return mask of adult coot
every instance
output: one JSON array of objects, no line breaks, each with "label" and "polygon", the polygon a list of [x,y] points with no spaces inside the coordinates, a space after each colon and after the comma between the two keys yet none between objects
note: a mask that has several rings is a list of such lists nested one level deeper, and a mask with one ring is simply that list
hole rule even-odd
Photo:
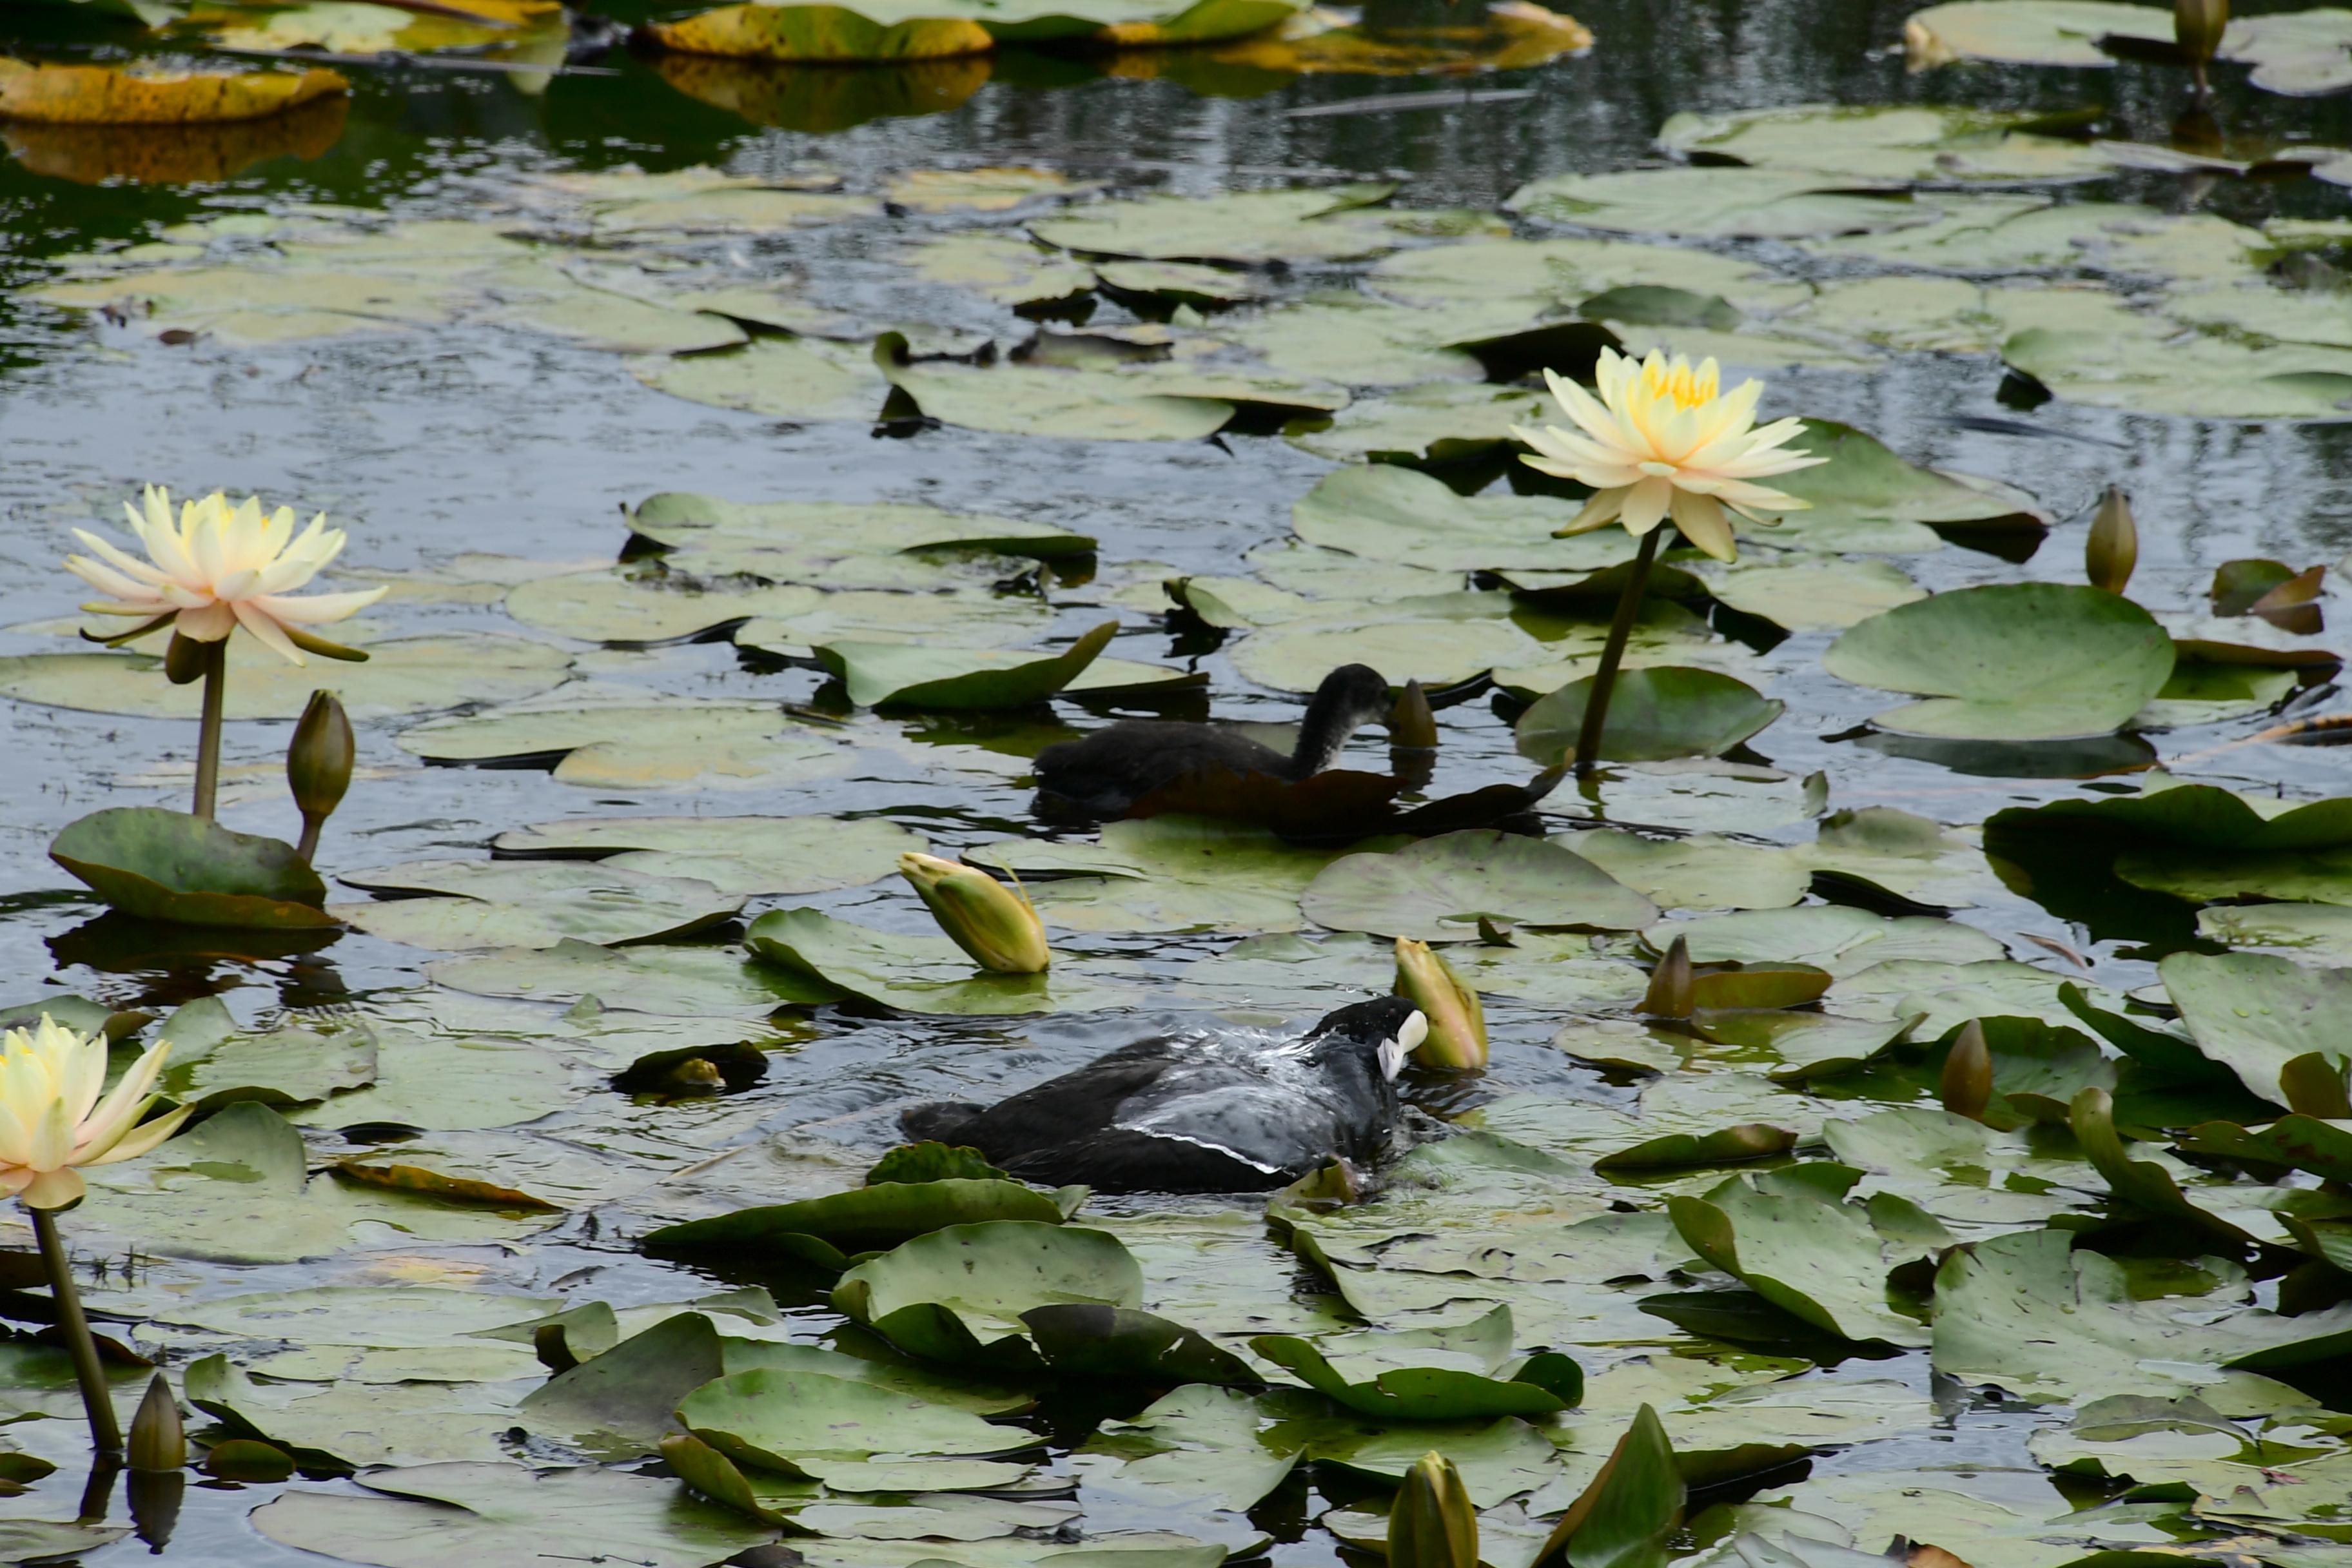
[{"label": "adult coot", "polygon": [[1228,727],[1202,722],[1130,720],[1117,721],[1080,739],[1046,747],[1035,758],[1034,772],[1040,791],[1100,816],[1122,816],[1137,799],[1187,777],[1221,772],[1239,775],[1259,773],[1287,780],[1302,780],[1329,767],[1356,730],[1390,713],[1393,704],[1385,679],[1369,666],[1351,664],[1335,668],[1323,679],[1305,712],[1295,750],[1288,757]]},{"label": "adult coot", "polygon": [[1234,1192],[1273,1189],[1318,1168],[1335,1155],[1365,1161],[1385,1150],[1400,1106],[1394,1081],[1405,1058],[1426,1037],[1427,1021],[1406,998],[1391,997],[1337,1009],[1296,1040],[1195,1034],[1148,1037],[989,1107],[964,1102],[932,1102],[906,1110],[901,1123],[914,1138],[972,1146],[1015,1175],[1048,1184],[1085,1183],[1105,1192]]}]

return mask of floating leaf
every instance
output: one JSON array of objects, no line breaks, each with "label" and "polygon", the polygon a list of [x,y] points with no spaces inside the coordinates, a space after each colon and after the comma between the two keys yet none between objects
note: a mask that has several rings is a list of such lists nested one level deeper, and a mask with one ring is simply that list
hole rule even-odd
[{"label": "floating leaf", "polygon": [[1657,134],[1660,144],[1686,155],[1700,154],[1709,163],[1734,162],[1759,167],[1832,173],[1864,181],[1947,183],[1980,180],[2004,183],[2104,177],[2112,167],[2105,157],[2081,141],[2031,133],[2040,120],[2031,113],[1997,113],[1968,109],[1807,104],[1710,114],[1679,113],[1669,119]]},{"label": "floating leaf", "polygon": [[2107,37],[2170,43],[2174,37],[2171,14],[2161,8],[2107,0],[1959,0],[1914,12],[1905,24],[1904,45],[1915,66],[1934,66],[1962,58],[2076,67],[2111,67],[2115,58],[2096,46]]},{"label": "floating leaf", "polygon": [[1581,1373],[1566,1358],[1541,1358],[1506,1382],[1497,1376],[1510,1357],[1512,1321],[1508,1308],[1497,1307],[1473,1322],[1452,1328],[1394,1332],[1376,1330],[1308,1339],[1293,1336],[1261,1336],[1252,1341],[1253,1350],[1344,1406],[1377,1420],[1458,1420],[1549,1415],[1575,1403],[1582,1386]]},{"label": "floating leaf", "polygon": [[1243,192],[1205,198],[1163,195],[1101,204],[1031,224],[1030,231],[1044,241],[1082,253],[1150,259],[1255,264],[1275,261],[1331,261],[1371,256],[1397,247],[1413,223],[1438,216],[1391,213],[1381,206],[1396,189],[1391,184],[1367,184],[1312,189]]},{"label": "floating leaf", "polygon": [[2347,1047],[2336,1023],[2352,994],[2352,970],[2308,968],[2279,956],[2252,953],[2202,954],[2176,952],[2159,964],[2159,977],[2201,1054],[2234,1072],[2249,1091],[2264,1100],[2284,1103],[2279,1076],[2291,1060],[2315,1051],[2333,1062],[2347,1059]]},{"label": "floating leaf", "polygon": [[834,1306],[914,1355],[952,1365],[1034,1371],[1043,1364],[1022,1315],[1034,1308],[1083,1301],[1131,1310],[1141,1306],[1141,1270],[1116,1237],[1106,1231],[1028,1221],[995,1221],[934,1230],[846,1271],[834,1289]]},{"label": "floating leaf", "polygon": [[1293,445],[1317,456],[1339,461],[1442,465],[1473,460],[1512,440],[1512,426],[1542,421],[1547,408],[1541,396],[1521,388],[1442,383],[1400,388],[1381,397],[1360,397],[1328,417],[1307,416],[1285,427],[1285,437]]},{"label": "floating leaf", "polygon": [[[1614,684],[1596,757],[1619,761],[1654,761],[1675,757],[1718,754],[1746,742],[1779,718],[1785,707],[1732,677],[1707,669],[1656,665],[1622,670]],[[1572,759],[1595,679],[1588,676],[1538,700],[1519,718],[1515,727],[1519,754],[1546,764]]]},{"label": "floating leaf", "polygon": [[1581,858],[1546,841],[1481,829],[1425,839],[1391,853],[1359,853],[1341,858],[1319,874],[1300,899],[1307,917],[1327,927],[1426,940],[1469,939],[1481,918],[1515,924],[1636,929],[1654,919],[1655,907]]},{"label": "floating leaf", "polygon": [[905,935],[854,925],[809,909],[771,911],[753,922],[745,938],[752,952],[771,964],[883,1005],[918,1014],[979,1016],[1095,1009],[1126,1004],[1131,994],[1125,985],[1066,963],[1034,974],[1000,974],[977,969],[969,956],[946,938]]},{"label": "floating leaf", "polygon": [[773,583],[810,583],[834,588],[887,588],[918,585],[897,574],[973,553],[1069,562],[1094,554],[1097,541],[1087,536],[1015,519],[951,512],[927,506],[793,501],[743,503],[685,492],[664,492],[648,498],[629,513],[633,533],[667,548],[668,563],[710,576],[743,573]]},{"label": "floating leaf", "polygon": [[[852,701],[866,707],[925,708],[955,710],[1018,708],[1040,702],[1063,690],[1083,675],[1117,632],[1116,622],[1107,622],[1080,636],[1066,651],[1051,656],[950,650],[912,643],[840,642],[818,645],[814,654],[826,669],[843,679]],[[1181,679],[1180,672],[1169,671],[1170,679]]]},{"label": "floating leaf", "polygon": [[1668,1210],[1685,1242],[1706,1261],[1741,1279],[1767,1300],[1819,1329],[1852,1340],[1883,1339],[1896,1344],[1922,1344],[1927,1336],[1921,1323],[1893,1310],[1886,1300],[1885,1274],[1900,1258],[1864,1208],[1843,1201],[1854,1173],[1835,1165],[1800,1165],[1761,1179],[1736,1175],[1699,1197],[1673,1197]]},{"label": "floating leaf", "polygon": [[1886,612],[1849,629],[1823,656],[1824,668],[1856,684],[1915,692],[1929,699],[1876,715],[1874,723],[1902,733],[1983,740],[2056,739],[2108,732],[2127,721],[2162,688],[2174,664],[2170,639],[2146,612],[2122,597],[2092,588],[2050,584],[2009,584],[1953,591]]},{"label": "floating leaf", "polygon": [[259,119],[284,112],[317,99],[348,93],[347,79],[331,70],[198,73],[152,67],[37,65],[0,58],[0,119],[64,123],[171,125]]},{"label": "floating leaf", "polygon": [[657,1229],[644,1237],[648,1246],[674,1249],[763,1253],[837,1270],[846,1267],[848,1255],[887,1248],[945,1227],[1004,1219],[1058,1225],[1076,1202],[1004,1179],[951,1177],[919,1181],[896,1180],[799,1202],[752,1208]]},{"label": "floating leaf", "polygon": [[671,21],[652,23],[645,30],[649,39],[662,48],[688,54],[793,62],[832,64],[929,59],[983,52],[994,47],[990,34],[973,19],[947,16],[878,22],[844,7],[796,5],[751,4],[730,5]]},{"label": "floating leaf", "polygon": [[682,1497],[675,1481],[593,1467],[532,1470],[514,1464],[435,1464],[371,1474],[361,1483],[373,1497],[293,1491],[253,1510],[252,1523],[265,1537],[286,1546],[397,1568],[438,1568],[452,1561],[522,1562],[552,1552],[586,1558],[624,1554],[648,1568],[698,1568],[722,1555],[772,1541],[775,1531],[714,1504]]},{"label": "floating leaf", "polygon": [[740,912],[745,895],[722,893],[707,881],[595,865],[559,862],[421,861],[371,871],[341,873],[338,879],[356,887],[402,895],[384,901],[336,904],[334,915],[376,936],[413,945],[448,951],[482,948],[547,948],[572,940],[613,943],[684,937]]},{"label": "floating leaf", "polygon": [[899,854],[926,847],[926,840],[887,819],[810,816],[681,816],[571,818],[506,831],[492,843],[495,852],[517,857],[591,858],[604,868],[662,878],[694,878],[740,895],[799,895],[861,886],[893,873]]},{"label": "floating leaf", "polygon": [[153,807],[114,807],[90,814],[68,825],[51,844],[49,857],[121,911],[140,918],[204,926],[280,929],[332,928],[341,922],[323,910],[324,886],[304,858],[280,840],[235,832],[188,814]]},{"label": "floating leaf", "polygon": [[436,983],[475,994],[571,1003],[596,994],[641,1011],[694,1017],[761,1018],[784,1005],[835,1000],[839,991],[807,975],[750,961],[741,950],[690,946],[616,951],[569,940],[546,950],[518,950],[446,960],[427,967]]},{"label": "floating leaf", "polygon": [[[368,662],[338,665],[333,678],[339,696],[355,722],[450,708],[463,703],[512,701],[547,690],[562,679],[572,660],[563,651],[520,637],[478,633],[444,633],[367,642]],[[198,718],[201,687],[170,685],[158,656],[130,653],[26,654],[0,659],[0,694],[49,706],[150,718]],[[225,713],[229,720],[299,719],[320,676],[316,667],[293,667],[250,639],[231,638]]]},{"label": "floating leaf", "polygon": [[1939,211],[1930,203],[1855,193],[1837,178],[1793,171],[1698,168],[1553,175],[1519,187],[1505,204],[1510,209],[1535,217],[1607,230],[1705,237],[1788,238],[1874,231],[1926,223]]},{"label": "floating leaf", "polygon": [[724,1374],[720,1340],[711,1317],[690,1310],[667,1319],[555,1375],[523,1399],[519,1409],[530,1426],[607,1459],[631,1458],[657,1449],[664,1436],[677,1430],[681,1400]]}]

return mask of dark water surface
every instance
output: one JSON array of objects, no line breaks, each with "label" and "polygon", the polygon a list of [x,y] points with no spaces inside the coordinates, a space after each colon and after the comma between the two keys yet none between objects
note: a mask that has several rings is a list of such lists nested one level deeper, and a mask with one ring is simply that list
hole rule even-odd
[{"label": "dark water surface", "polygon": [[[893,440],[850,423],[792,426],[672,399],[638,385],[612,356],[484,326],[253,351],[160,345],[22,300],[0,306],[0,627],[66,615],[80,587],[57,567],[73,525],[109,524],[141,483],[283,499],[351,526],[349,562],[398,569],[478,549],[552,560],[611,556],[625,537],[618,507],[671,489],[749,500],[919,500],[1076,528],[1102,539],[1102,576],[1055,595],[1063,633],[1094,622],[1112,591],[1159,571],[1235,572],[1246,549],[1286,533],[1289,506],[1330,465],[1264,436],[1184,446],[1031,440],[943,427]],[[7,282],[46,279],[48,257],[126,241],[199,214],[325,201],[416,216],[473,211],[472,194],[532,170],[715,164],[743,173],[830,165],[857,192],[911,168],[1031,162],[1130,190],[1192,193],[1368,176],[1402,181],[1402,204],[1491,206],[1531,177],[1641,163],[1669,113],[1825,100],[2106,110],[2115,135],[2160,142],[2182,107],[2179,75],[2159,69],[1906,71],[1897,44],[1905,4],[1607,0],[1573,7],[1600,40],[1588,55],[1475,82],[1534,90],[1528,100],[1299,118],[1290,110],[1439,84],[1369,78],[1130,79],[1045,56],[1007,55],[957,108],[823,128],[761,128],[684,96],[625,51],[531,96],[504,79],[421,68],[361,70],[341,137],[313,158],[278,157],[214,185],[81,184],[0,160]],[[2198,605],[2215,564],[2240,555],[2332,562],[2352,545],[2352,437],[2347,428],[2158,419],[2053,403],[2026,415],[2000,404],[1997,361],[1908,355],[1871,374],[1792,372],[1774,378],[1765,413],[1832,416],[1869,428],[1911,459],[2013,481],[2062,522],[2026,566],[1958,549],[1906,561],[1930,589],[2032,575],[2074,581],[2086,510],[2112,479],[2130,485],[2143,533],[2135,596],[2159,611]],[[0,703],[0,1004],[58,985],[128,1006],[221,993],[241,1022],[418,982],[428,953],[352,932],[303,959],[173,965],[108,943],[94,904],[43,856],[61,825],[104,804],[181,804],[178,787],[116,780],[191,753],[193,726]],[[361,762],[394,772],[357,784],[325,846],[335,866],[476,855],[500,830],[583,812],[828,811],[887,815],[950,850],[1031,828],[1020,775],[922,767],[746,795],[587,796],[534,771],[417,768],[383,724],[362,732]],[[679,1125],[717,1148],[796,1128],[861,1151],[888,1145],[892,1109],[910,1095],[1028,1081],[1133,1036],[1135,1019],[838,1021],[720,1117]],[[1952,824],[2077,791],[2073,782],[1979,776],[1838,740],[1889,700],[1821,673],[1825,634],[1800,634],[1769,656],[1787,715],[1755,747],[1790,773],[1827,773],[1833,806],[1890,804]],[[572,1222],[517,1251],[434,1249],[509,1288],[539,1289],[585,1267],[613,1302],[675,1297],[690,1282]],[[723,643],[591,657],[600,672],[671,692],[810,700],[816,672],[754,673]],[[2343,188],[2130,175],[2070,191],[2233,217],[2343,215]],[[798,266],[845,302],[887,289],[877,252],[923,219],[889,219],[748,243],[759,265]],[[1626,1097],[1549,1047],[1553,1016],[1496,1003],[1492,1085]],[[2248,91],[2222,67],[2215,114],[2232,134],[2352,145],[2352,99],[2297,100]],[[194,1566],[319,1561],[261,1541],[243,1522],[254,1496],[193,1490],[167,1559]],[[1871,1467],[2019,1460],[2020,1417],[1959,1410],[1950,1426],[1869,1450]],[[20,54],[109,59],[139,47],[130,24],[19,6],[0,11]],[[2342,794],[2347,752],[2263,747],[2223,754],[2200,773],[2238,786]],[[1523,777],[1506,723],[1475,703],[1449,710],[1441,787]],[[2006,940],[2038,933],[2085,952],[2099,983],[2122,991],[2147,984],[2151,970],[2013,899],[1962,914]],[[782,100],[798,126],[906,95],[886,73],[816,73]],[[1212,650],[1198,656],[1219,715],[1283,719],[1293,701],[1252,689]],[[389,604],[375,615],[391,626],[514,628],[495,609]],[[1103,938],[1069,945],[1171,964],[1223,944],[1210,939]],[[916,930],[902,898],[880,886],[803,901]],[[293,837],[292,810],[268,789],[224,811],[230,826]],[[339,1266],[218,1271],[221,1289],[365,1278]],[[273,762],[286,725],[232,724],[228,763]],[[1121,652],[1166,658],[1171,635],[1148,614],[1124,609]],[[2165,756],[2191,753],[2260,723],[2158,737]],[[1328,1536],[1276,1547],[1282,1563],[1336,1562]],[[1917,1355],[1856,1365],[1861,1375],[1929,1378]],[[0,655],[55,648],[50,637],[0,631]],[[148,1550],[131,1541],[88,1560],[125,1564]]]}]

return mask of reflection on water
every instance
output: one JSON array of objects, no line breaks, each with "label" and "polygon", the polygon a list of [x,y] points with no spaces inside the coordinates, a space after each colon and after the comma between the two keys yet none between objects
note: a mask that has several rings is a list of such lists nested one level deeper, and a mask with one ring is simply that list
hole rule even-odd
[{"label": "reflection on water", "polygon": [[668,53],[654,59],[653,68],[667,83],[689,97],[739,116],[750,123],[811,134],[842,131],[877,119],[938,114],[961,106],[991,79],[991,62],[986,56],[964,56],[891,67],[801,65]]},{"label": "reflection on water", "polygon": [[39,174],[88,185],[112,181],[167,184],[215,184],[226,181],[266,161],[289,156],[310,162],[325,155],[342,136],[351,103],[338,96],[311,101],[290,111],[264,119],[205,125],[82,125],[12,122],[0,129],[0,139],[24,168]]}]

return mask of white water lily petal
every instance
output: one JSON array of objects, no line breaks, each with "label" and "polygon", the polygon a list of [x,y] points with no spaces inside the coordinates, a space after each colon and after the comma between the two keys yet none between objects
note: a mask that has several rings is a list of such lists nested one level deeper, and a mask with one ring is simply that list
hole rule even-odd
[{"label": "white water lily petal", "polygon": [[296,598],[289,596],[336,558],[347,541],[343,531],[328,528],[325,513],[317,514],[298,536],[296,513],[288,506],[266,512],[256,497],[232,506],[220,492],[184,504],[174,523],[168,491],[148,486],[139,505],[125,504],[131,530],[150,559],[146,562],[83,530],[75,534],[94,554],[66,558],[67,568],[111,600],[82,606],[94,613],[148,618],[171,617],[174,631],[198,641],[220,641],[240,625],[257,640],[297,666],[306,662],[285,626],[325,625],[346,618],[384,595],[388,588]]},{"label": "white water lily petal", "polygon": [[1603,348],[1593,370],[1599,399],[1550,371],[1544,374],[1554,398],[1577,429],[1514,427],[1513,435],[1533,450],[1520,459],[1529,466],[1594,488],[1592,502],[1561,532],[1577,532],[1618,519],[1635,535],[1644,534],[1671,514],[1692,544],[1727,562],[1736,555],[1727,508],[1743,515],[1796,510],[1807,503],[1748,480],[1794,471],[1828,460],[1782,445],[1802,432],[1801,421],[1786,418],[1758,428],[1753,419],[1764,388],[1753,378],[1725,394],[1718,363],[1709,358],[1696,366],[1655,351],[1641,361]]},{"label": "white water lily petal", "polygon": [[170,1053],[168,1042],[152,1046],[101,1100],[110,1048],[102,1034],[85,1036],[44,1016],[36,1026],[0,1034],[0,1194],[16,1194],[36,1208],[58,1206],[78,1200],[85,1190],[73,1167],[131,1158],[154,1147],[175,1131],[193,1109],[184,1107],[143,1127],[137,1122],[151,1104],[150,1092]]}]

